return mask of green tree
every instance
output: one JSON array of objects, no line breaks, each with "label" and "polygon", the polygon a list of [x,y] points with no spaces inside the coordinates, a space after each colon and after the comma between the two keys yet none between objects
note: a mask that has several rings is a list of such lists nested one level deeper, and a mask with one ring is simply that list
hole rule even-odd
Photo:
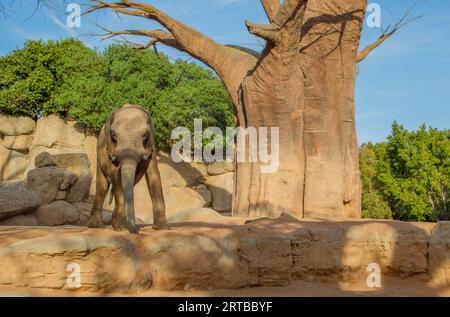
[{"label": "green tree", "polygon": [[361,167],[364,185],[363,206],[367,215],[382,214],[386,207],[386,201],[395,219],[407,221],[437,221],[450,219],[450,130],[439,130],[422,126],[416,131],[409,131],[395,122],[392,127],[392,134],[386,143],[364,145],[361,150]]},{"label": "green tree", "polygon": [[388,203],[377,188],[376,180],[377,174],[377,167],[379,160],[379,153],[383,151],[385,144],[381,143],[376,145],[369,143],[362,146],[359,151],[360,161],[361,177],[363,189],[362,202],[362,217],[370,219],[393,219],[393,213]]}]

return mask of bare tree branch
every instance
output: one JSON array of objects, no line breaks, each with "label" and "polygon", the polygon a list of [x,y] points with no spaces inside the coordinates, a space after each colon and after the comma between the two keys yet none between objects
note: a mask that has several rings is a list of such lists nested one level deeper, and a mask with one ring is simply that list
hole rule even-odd
[{"label": "bare tree branch", "polygon": [[247,28],[250,33],[271,42],[276,42],[279,31],[296,15],[301,17],[294,20],[300,21],[299,26],[303,25],[303,19],[306,9],[306,5],[309,0],[285,0],[279,9],[277,13],[271,20],[271,24],[255,24],[249,21],[246,21]]},{"label": "bare tree branch", "polygon": [[[92,0],[95,4],[86,10],[83,14],[87,14],[102,9],[109,9],[120,14],[141,17],[155,21],[162,25],[168,31],[156,30],[134,30],[114,31],[108,32],[107,36],[125,35],[134,35],[151,37],[152,41],[143,45],[139,43],[139,48],[149,47],[158,42],[185,52],[205,63],[213,69],[220,77],[229,91],[234,103],[237,104],[239,98],[238,93],[241,82],[249,70],[255,66],[257,61],[256,57],[244,51],[222,45],[216,42],[205,35],[177,20],[147,3],[143,3],[126,0],[115,2],[110,2],[98,0]],[[229,71],[234,67],[234,72]],[[127,42],[132,44],[132,42],[125,40]]]},{"label": "bare tree branch", "polygon": [[382,33],[377,40],[366,47],[357,54],[357,63],[362,61],[373,51],[380,46],[402,28],[407,25],[419,19],[424,17],[424,15],[416,16],[411,16],[411,10],[408,10],[403,17],[392,23],[387,27],[382,29]]},{"label": "bare tree branch", "polygon": [[[184,49],[171,34],[165,31],[159,29],[155,30],[128,30],[112,31],[105,28],[99,25],[96,25],[107,33],[103,34],[93,34],[93,35],[102,37],[103,40],[110,39],[116,37],[121,36],[122,38],[121,42],[125,42],[141,48],[145,47],[147,48],[156,44],[157,43],[161,43],[165,45],[179,50],[184,52]],[[128,35],[146,37],[153,38],[148,44],[144,45],[139,44],[129,41],[124,37]]]}]

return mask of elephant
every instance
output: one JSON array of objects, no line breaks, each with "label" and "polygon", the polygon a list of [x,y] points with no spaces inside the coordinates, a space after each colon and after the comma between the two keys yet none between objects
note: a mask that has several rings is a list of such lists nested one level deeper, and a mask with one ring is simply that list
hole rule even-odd
[{"label": "elephant", "polygon": [[134,186],[145,176],[149,192],[152,200],[154,223],[153,228],[157,230],[170,229],[167,222],[165,211],[165,206],[160,173],[158,167],[154,128],[152,120],[148,112],[140,106],[127,104],[114,110],[101,130],[98,138],[97,153],[97,171],[95,199],[88,224],[90,228],[104,228],[105,226],[102,220],[102,211],[104,202],[111,185],[115,203],[115,209],[113,213],[112,222],[113,229],[117,230],[128,229],[129,233],[138,234],[139,230],[136,223],[134,204]]}]

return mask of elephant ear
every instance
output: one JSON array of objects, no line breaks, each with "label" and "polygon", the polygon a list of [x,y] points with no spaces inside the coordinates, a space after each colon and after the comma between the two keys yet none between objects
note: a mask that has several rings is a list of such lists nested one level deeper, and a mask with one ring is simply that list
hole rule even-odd
[{"label": "elephant ear", "polygon": [[105,141],[107,150],[109,154],[112,154],[114,152],[115,148],[115,146],[112,140],[111,133],[111,126],[114,119],[115,114],[116,110],[114,110],[108,119],[105,124]]}]

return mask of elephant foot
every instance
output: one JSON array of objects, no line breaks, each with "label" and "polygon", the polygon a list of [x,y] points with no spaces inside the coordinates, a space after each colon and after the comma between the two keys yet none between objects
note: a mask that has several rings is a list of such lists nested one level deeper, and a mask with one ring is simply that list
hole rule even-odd
[{"label": "elephant foot", "polygon": [[139,234],[139,229],[135,223],[130,224],[132,223],[128,224],[128,231],[132,234]]},{"label": "elephant foot", "polygon": [[123,230],[128,229],[127,227],[126,220],[123,216],[123,218],[116,217],[112,222],[112,226],[114,230],[119,231]]},{"label": "elephant foot", "polygon": [[154,230],[171,230],[171,228],[167,222],[166,221],[164,222],[155,223],[152,227]]},{"label": "elephant foot", "polygon": [[87,225],[89,228],[97,228],[101,229],[105,228],[105,225],[100,217],[94,217],[96,216],[92,217],[91,217],[88,222]]}]

